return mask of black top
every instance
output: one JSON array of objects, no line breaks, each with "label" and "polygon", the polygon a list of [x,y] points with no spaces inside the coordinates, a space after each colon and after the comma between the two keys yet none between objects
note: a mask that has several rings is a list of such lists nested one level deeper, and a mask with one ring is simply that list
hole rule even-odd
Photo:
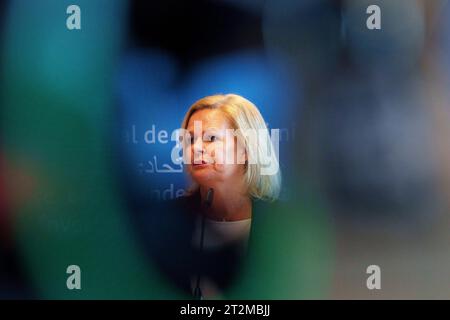
[{"label": "black top", "polygon": [[[238,275],[241,264],[245,258],[238,243],[225,245],[215,250],[208,249],[201,252],[197,247],[192,245],[192,240],[198,218],[202,208],[200,195],[198,192],[190,196],[181,197],[173,200],[155,203],[152,212],[146,214],[142,226],[152,261],[164,275],[178,287],[188,294],[192,294],[191,285],[191,278],[199,273],[203,276],[212,280],[221,292],[233,283],[234,278]],[[261,218],[260,201],[253,201],[251,229],[253,229],[255,220]],[[247,252],[251,249],[251,230]]]}]

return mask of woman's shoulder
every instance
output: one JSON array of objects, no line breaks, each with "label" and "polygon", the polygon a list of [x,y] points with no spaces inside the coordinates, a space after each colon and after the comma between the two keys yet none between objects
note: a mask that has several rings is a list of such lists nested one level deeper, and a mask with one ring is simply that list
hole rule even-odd
[{"label": "woman's shoulder", "polygon": [[187,194],[178,197],[166,200],[160,202],[160,205],[164,205],[172,207],[180,207],[186,210],[191,209],[195,209],[198,205],[200,201],[200,197],[199,193],[185,193]]},{"label": "woman's shoulder", "polygon": [[263,214],[272,213],[279,209],[282,204],[281,201],[277,200],[273,201],[270,201],[259,199],[255,200],[253,200],[253,210],[254,212]]},{"label": "woman's shoulder", "polygon": [[182,196],[170,199],[159,200],[154,203],[153,208],[157,216],[164,220],[167,219],[186,219],[192,216],[196,212],[198,211],[199,195],[195,194],[187,194]]},{"label": "woman's shoulder", "polygon": [[272,201],[259,200],[253,201],[252,218],[252,228],[256,227],[257,229],[259,225],[266,225],[267,223],[271,223],[278,220],[278,218],[282,218],[289,209],[285,207],[285,202],[278,200]]}]

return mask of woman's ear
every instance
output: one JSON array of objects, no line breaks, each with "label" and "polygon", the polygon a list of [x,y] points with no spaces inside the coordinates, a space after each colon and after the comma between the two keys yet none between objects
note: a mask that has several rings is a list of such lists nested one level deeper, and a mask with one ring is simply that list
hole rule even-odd
[{"label": "woman's ear", "polygon": [[243,150],[240,156],[242,157],[239,159],[244,159],[244,165],[246,169],[248,166],[248,156],[247,152],[245,148],[243,148]]},{"label": "woman's ear", "polygon": [[241,142],[243,141],[236,137],[234,142],[235,144],[234,150],[235,154],[234,158],[235,164],[244,164],[248,162],[248,157],[245,146],[246,145]]}]

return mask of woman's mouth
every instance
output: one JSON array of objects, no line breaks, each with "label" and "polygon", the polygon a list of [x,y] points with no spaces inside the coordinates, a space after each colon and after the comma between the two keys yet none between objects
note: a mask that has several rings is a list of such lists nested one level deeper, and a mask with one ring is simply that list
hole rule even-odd
[{"label": "woman's mouth", "polygon": [[198,161],[199,160],[195,161],[194,162],[192,165],[193,167],[198,168],[204,167],[210,164],[204,160]]}]

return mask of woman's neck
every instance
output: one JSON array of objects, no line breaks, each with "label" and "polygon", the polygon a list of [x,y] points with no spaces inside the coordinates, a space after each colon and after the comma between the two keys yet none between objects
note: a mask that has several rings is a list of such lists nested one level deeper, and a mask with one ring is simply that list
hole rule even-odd
[{"label": "woman's neck", "polygon": [[[210,208],[206,208],[204,211],[207,217],[213,220],[224,221],[237,221],[251,218],[252,212],[252,200],[243,192],[239,192],[235,190],[224,190],[220,188],[213,188],[214,190],[213,200]],[[205,203],[209,188],[205,187],[200,187],[200,192],[202,203]]]}]

